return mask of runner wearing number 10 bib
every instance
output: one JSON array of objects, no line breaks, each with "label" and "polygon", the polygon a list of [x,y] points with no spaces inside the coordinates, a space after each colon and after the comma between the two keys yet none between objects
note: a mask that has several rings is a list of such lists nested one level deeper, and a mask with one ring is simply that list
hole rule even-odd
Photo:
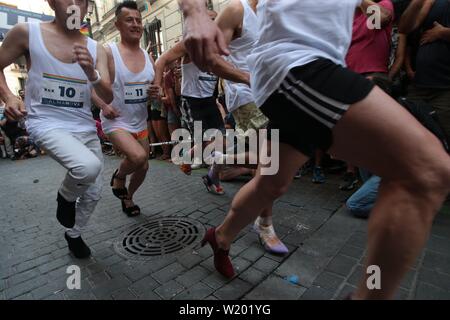
[{"label": "runner wearing number 10 bib", "polygon": [[[25,105],[12,94],[5,81],[0,79],[0,98],[6,102],[6,115],[11,119],[16,121],[26,116],[26,125],[32,139],[54,159],[68,171],[57,193],[57,220],[66,228],[65,237],[69,248],[76,258],[87,258],[92,253],[81,237],[82,232],[100,199],[102,184],[101,174],[103,166],[102,150],[96,131],[96,126],[91,113],[91,91],[94,91],[106,101],[112,101],[112,92],[107,65],[107,57],[104,48],[93,40],[83,35],[76,29],[69,29],[66,23],[68,18],[67,9],[73,4],[73,0],[48,0],[49,5],[55,12],[55,20],[43,23],[33,22],[18,24],[8,33],[0,49],[0,71],[23,55],[27,59],[28,77],[25,90]],[[76,4],[80,7],[82,19],[87,11],[87,1],[76,0]]]}]

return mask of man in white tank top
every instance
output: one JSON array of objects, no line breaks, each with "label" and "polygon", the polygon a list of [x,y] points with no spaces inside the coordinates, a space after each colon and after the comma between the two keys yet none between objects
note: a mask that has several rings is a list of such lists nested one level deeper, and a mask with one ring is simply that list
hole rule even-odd
[{"label": "man in white tank top", "polygon": [[[71,28],[68,22],[68,7],[75,4],[80,8],[82,21],[87,11],[88,0],[48,0],[49,5],[55,12],[55,20],[49,23],[28,23],[16,25],[8,34],[0,50],[0,96],[6,103],[6,114],[10,119],[17,120],[26,117],[27,128],[33,140],[68,171],[57,195],[57,219],[67,230],[65,235],[69,248],[77,258],[87,258],[91,251],[81,238],[81,233],[100,198],[102,186],[101,172],[103,167],[102,152],[91,110],[90,98],[92,88],[105,101],[111,102],[113,97],[107,66],[107,59],[105,50],[93,40],[82,35],[78,29]],[[26,88],[25,104],[8,89],[3,72],[4,68],[22,56],[26,56],[29,73]]]},{"label": "man in white tank top", "polygon": [[[140,42],[143,32],[142,17],[135,1],[123,1],[116,9],[116,28],[120,31],[121,41],[117,44],[113,43],[106,47],[110,77],[113,85],[114,99],[111,104],[105,103],[94,94],[94,102],[101,110],[101,117],[103,130],[115,147],[121,151],[126,157],[121,163],[118,169],[112,174],[111,185],[113,194],[121,200],[123,212],[132,217],[140,215],[140,208],[133,201],[133,196],[145,179],[148,169],[149,145],[147,123],[148,114],[147,109],[147,90],[154,77],[154,64],[152,59],[145,51],[140,48]],[[127,189],[126,185],[126,178],[130,174],[130,181]]]},{"label": "man in white tank top", "polygon": [[[208,231],[203,243],[208,242],[213,247],[216,265],[223,273],[231,273],[232,267],[228,254],[232,242],[243,228],[254,219],[269,204],[286,192],[298,168],[307,161],[314,147],[322,147],[335,157],[365,168],[382,177],[380,192],[369,222],[366,267],[356,291],[351,298],[358,299],[392,299],[408,269],[414,264],[427,239],[435,216],[450,191],[450,159],[441,142],[425,128],[405,109],[367,79],[345,68],[345,56],[350,45],[354,12],[361,4],[361,0],[341,0],[337,6],[330,6],[330,0],[262,0],[258,7],[260,35],[258,42],[248,59],[251,72],[251,83],[257,105],[270,120],[269,127],[280,130],[280,168],[277,174],[262,176],[259,171],[257,176],[239,191],[223,224]],[[219,46],[217,31],[205,33],[205,18],[194,21],[192,17],[199,16],[200,1],[184,0],[186,7],[187,37],[198,47],[189,54],[200,53],[195,59],[207,66]],[[380,281],[379,286],[371,286],[375,275]],[[413,5],[424,1],[412,1]]]},{"label": "man in white tank top", "polygon": [[[183,42],[179,42],[172,48],[159,57],[156,63],[155,80],[152,86],[151,94],[153,98],[157,98],[162,87],[164,70],[172,63],[182,58],[182,86],[181,90],[182,100],[181,108],[183,126],[189,130],[192,136],[194,133],[194,122],[201,122],[203,130],[213,129],[224,130],[224,122],[214,96],[214,93],[218,79],[216,75],[210,72],[201,71],[192,61],[186,50]],[[244,74],[235,68],[227,68],[227,77],[240,82],[248,81],[248,75]],[[184,173],[190,174],[193,167],[189,164],[184,164],[179,167]],[[217,14],[209,9],[206,14],[212,22]],[[189,154],[195,154],[194,150],[198,150],[201,146],[195,146],[189,152]],[[206,1],[202,2],[206,11]]]}]

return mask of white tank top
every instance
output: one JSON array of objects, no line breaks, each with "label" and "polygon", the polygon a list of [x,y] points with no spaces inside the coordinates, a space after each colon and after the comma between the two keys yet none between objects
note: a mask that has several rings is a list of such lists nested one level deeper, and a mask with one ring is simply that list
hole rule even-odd
[{"label": "white tank top", "polygon": [[356,7],[360,5],[362,0],[340,0],[338,4],[334,4],[329,0],[259,0],[257,13],[258,19],[259,38],[252,53],[247,60],[251,72],[251,84],[253,95],[258,106],[262,105],[267,99],[280,85],[285,78],[290,69],[307,64],[319,58],[329,59],[335,63],[345,66],[345,57],[351,42],[352,34],[352,26]]},{"label": "white tank top", "polygon": [[[243,6],[244,10],[242,29],[242,33],[240,37],[231,41],[229,46],[230,54],[226,59],[237,68],[243,71],[249,72],[249,68],[247,64],[247,58],[256,43],[258,35],[258,22],[257,17],[247,0],[240,0]],[[232,112],[242,106],[254,101],[251,88],[247,85],[233,82],[227,80],[225,83],[226,88],[225,93],[227,107],[229,112]]]},{"label": "white tank top", "polygon": [[147,90],[154,78],[155,72],[151,61],[147,53],[141,49],[145,57],[145,67],[140,73],[134,73],[129,70],[125,64],[122,58],[117,44],[113,43],[109,45],[112,52],[115,68],[115,77],[113,87],[114,100],[111,104],[121,115],[113,120],[106,119],[101,111],[102,128],[104,132],[108,134],[117,129],[122,129],[133,133],[137,133],[147,129],[147,120],[148,116],[147,107],[147,103],[148,99]]},{"label": "white tank top", "polygon": [[[41,31],[41,23],[31,21],[28,25],[29,33],[29,48],[31,63],[25,90],[25,103],[28,113],[26,122],[27,130],[32,136],[41,134],[54,129],[63,129],[67,131],[76,133],[87,132],[95,132],[96,128],[91,111],[91,91],[92,87],[81,67],[76,63],[64,63],[54,57],[46,48]],[[97,42],[87,37],[87,47],[95,62],[97,55]]]},{"label": "white tank top", "polygon": [[213,97],[216,86],[218,80],[217,76],[211,73],[206,73],[201,71],[193,62],[186,64],[182,64],[182,87],[181,92],[182,96],[186,97],[201,98],[208,98]]}]

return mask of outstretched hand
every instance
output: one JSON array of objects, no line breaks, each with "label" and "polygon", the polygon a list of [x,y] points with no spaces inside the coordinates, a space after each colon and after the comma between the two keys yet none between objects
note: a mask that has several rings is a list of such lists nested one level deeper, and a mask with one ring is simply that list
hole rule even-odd
[{"label": "outstretched hand", "polygon": [[185,20],[184,33],[184,43],[191,59],[198,68],[203,71],[209,71],[209,66],[215,61],[215,57],[217,54],[222,55],[229,55],[229,53],[223,33],[211,19],[206,12],[199,12],[194,14],[187,16]]}]

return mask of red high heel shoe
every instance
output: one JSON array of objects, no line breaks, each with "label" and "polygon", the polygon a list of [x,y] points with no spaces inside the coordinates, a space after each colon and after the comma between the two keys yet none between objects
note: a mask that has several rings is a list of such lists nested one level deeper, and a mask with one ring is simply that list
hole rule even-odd
[{"label": "red high heel shoe", "polygon": [[209,243],[213,250],[214,256],[214,264],[217,271],[224,276],[229,279],[233,278],[235,274],[234,271],[233,266],[228,256],[229,254],[229,250],[224,250],[218,247],[216,240],[215,233],[216,228],[210,228],[206,233],[204,238],[201,243],[202,247]]}]

